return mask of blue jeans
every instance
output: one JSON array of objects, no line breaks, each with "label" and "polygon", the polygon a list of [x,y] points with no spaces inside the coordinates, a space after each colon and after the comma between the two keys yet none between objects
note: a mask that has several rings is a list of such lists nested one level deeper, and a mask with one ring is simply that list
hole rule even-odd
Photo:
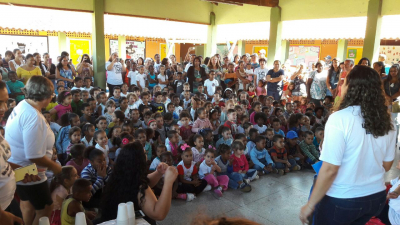
[{"label": "blue jeans", "polygon": [[378,216],[384,207],[386,199],[386,191],[382,191],[368,196],[355,198],[342,199],[325,196],[316,207],[314,214],[314,224],[317,225],[321,224],[326,225],[345,225],[350,224],[354,225],[359,224],[365,224],[374,216]]},{"label": "blue jeans", "polygon": [[[284,169],[286,168],[286,164],[278,162],[276,162],[275,165],[276,169]],[[291,169],[298,164],[296,162],[294,159],[288,159],[288,160],[291,165],[290,169]]]},{"label": "blue jeans", "polygon": [[255,169],[249,169],[246,174],[240,173],[240,175],[241,175],[243,179],[250,179],[250,180],[254,179],[257,174],[257,170]]},{"label": "blue jeans", "polygon": [[229,179],[228,187],[234,189],[238,189],[239,185],[238,182],[243,181],[243,180],[242,176],[238,173],[234,172],[230,173],[221,173],[218,175],[226,175],[230,178]]},{"label": "blue jeans", "polygon": [[[255,164],[253,168],[258,171],[263,171],[263,167],[259,167],[261,166]],[[268,166],[268,163],[265,158],[263,159],[259,159],[259,161],[263,164],[265,165],[263,166]],[[274,163],[273,165],[272,163],[272,167],[275,167]],[[264,171],[268,174],[270,172]]]},{"label": "blue jeans", "polygon": [[267,88],[267,96],[271,96],[275,99],[273,100],[280,101],[282,95],[282,91],[269,91]]}]

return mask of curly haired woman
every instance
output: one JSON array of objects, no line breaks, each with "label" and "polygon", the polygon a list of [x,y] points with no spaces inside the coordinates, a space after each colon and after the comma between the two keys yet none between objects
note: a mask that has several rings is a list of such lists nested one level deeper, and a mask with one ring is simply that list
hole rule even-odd
[{"label": "curly haired woman", "polygon": [[336,110],[329,118],[325,127],[325,137],[320,158],[323,163],[308,203],[301,208],[300,219],[303,223],[308,223],[308,218],[314,213],[314,224],[366,224],[371,217],[379,215],[385,205],[386,197],[384,178],[385,171],[390,170],[395,156],[396,132],[386,104],[380,75],[373,69],[363,66],[355,66],[345,79],[341,92],[341,101]]},{"label": "curly haired woman", "polygon": [[[106,221],[114,219],[117,217],[118,204],[130,201],[134,203],[135,210],[142,210],[146,216],[145,219],[151,224],[156,224],[155,220],[163,220],[167,215],[171,206],[172,192],[172,186],[177,177],[178,173],[176,169],[164,163],[159,164],[155,172],[148,174],[146,159],[146,155],[143,146],[137,141],[133,143],[125,145],[122,149],[115,163],[113,171],[109,179],[109,185],[106,186],[102,202],[102,214],[101,221]],[[157,199],[151,188],[155,186],[164,174],[164,185],[160,197]]]}]

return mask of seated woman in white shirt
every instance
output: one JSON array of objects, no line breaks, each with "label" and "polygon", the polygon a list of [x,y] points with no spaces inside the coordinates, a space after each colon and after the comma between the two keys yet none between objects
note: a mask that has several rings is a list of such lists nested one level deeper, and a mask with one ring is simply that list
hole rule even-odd
[{"label": "seated woman in white shirt", "polygon": [[385,171],[390,170],[395,156],[396,132],[385,102],[381,79],[377,72],[366,66],[355,66],[347,76],[341,90],[341,101],[335,112],[329,117],[325,127],[325,136],[320,159],[323,163],[318,175],[315,185],[308,203],[301,208],[300,219],[303,223],[309,223],[308,219],[314,212],[314,224],[365,224],[374,216],[379,215],[385,205],[386,197],[384,177]]}]

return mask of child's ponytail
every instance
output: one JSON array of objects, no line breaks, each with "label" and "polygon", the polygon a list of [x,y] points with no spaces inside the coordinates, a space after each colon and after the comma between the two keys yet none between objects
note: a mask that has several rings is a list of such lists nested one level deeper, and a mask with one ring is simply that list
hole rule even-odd
[{"label": "child's ponytail", "polygon": [[50,186],[50,193],[51,193],[57,188],[61,185],[63,185],[65,179],[69,179],[71,178],[71,174],[74,167],[72,166],[63,166],[62,169],[61,173],[55,175],[51,181]]}]

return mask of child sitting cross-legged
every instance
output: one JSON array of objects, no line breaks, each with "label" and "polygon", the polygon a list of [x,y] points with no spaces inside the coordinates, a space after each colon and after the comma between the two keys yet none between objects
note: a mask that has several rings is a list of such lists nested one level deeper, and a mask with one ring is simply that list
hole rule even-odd
[{"label": "child sitting cross-legged", "polygon": [[282,175],[291,171],[295,171],[300,170],[300,166],[298,165],[294,159],[288,159],[286,150],[284,147],[284,138],[281,134],[278,134],[274,135],[273,140],[274,145],[271,150],[271,156],[275,163],[275,166],[278,170],[278,174]]},{"label": "child sitting cross-legged", "polygon": [[215,172],[221,172],[221,169],[217,164],[214,159],[215,157],[215,150],[211,148],[210,148],[205,151],[204,157],[204,161],[200,164],[199,172],[199,176],[201,180],[202,179],[206,180],[208,184],[215,188],[214,192],[218,197],[222,197],[222,191],[224,191],[228,188],[229,178],[229,177],[225,175],[221,175],[217,176],[216,177]]},{"label": "child sitting cross-legged", "polygon": [[235,172],[241,175],[243,179],[244,182],[248,184],[252,181],[258,179],[259,177],[257,174],[257,170],[255,169],[249,169],[249,166],[248,161],[245,155],[245,151],[246,145],[240,140],[235,140],[231,146],[233,153],[230,158],[233,159],[232,165],[233,167],[233,172]]},{"label": "child sitting cross-legged", "polygon": [[230,146],[223,144],[222,143],[219,147],[218,151],[220,154],[215,160],[218,166],[221,168],[221,172],[217,173],[217,175],[227,175],[229,178],[229,182],[228,184],[229,188],[236,189],[240,189],[240,191],[245,192],[249,192],[252,190],[251,186],[243,181],[243,177],[238,173],[237,172],[233,172],[233,168],[232,164],[234,160],[231,156],[231,151]]},{"label": "child sitting cross-legged", "polygon": [[222,125],[219,129],[219,133],[223,136],[216,142],[216,147],[218,148],[220,144],[225,144],[230,146],[232,144],[233,140],[231,133],[231,129],[227,127],[223,126]]},{"label": "child sitting cross-legged", "polygon": [[299,143],[300,148],[302,152],[306,157],[306,158],[305,162],[309,164],[313,164],[319,161],[319,152],[317,151],[313,142],[314,135],[312,131],[307,131],[305,132],[304,133],[304,140]]},{"label": "child sitting cross-legged", "polygon": [[254,164],[254,169],[255,169],[263,174],[268,174],[272,172],[278,173],[276,172],[278,172],[275,168],[275,166],[268,152],[265,148],[266,142],[266,138],[263,136],[259,135],[254,139],[255,147],[251,150],[250,151],[250,155],[251,159]]},{"label": "child sitting cross-legged", "polygon": [[182,160],[177,166],[178,174],[179,185],[177,191],[178,194],[182,194],[186,195],[187,202],[193,200],[195,196],[199,194],[205,190],[207,191],[211,189],[211,186],[209,186],[205,189],[207,185],[207,181],[203,179],[199,179],[198,170],[193,159],[193,154],[191,149],[189,145],[185,144],[179,146],[178,152],[181,156]]},{"label": "child sitting cross-legged", "polygon": [[289,131],[286,136],[287,140],[286,144],[285,145],[285,149],[287,150],[289,159],[295,159],[296,163],[297,163],[303,166],[304,164],[304,160],[305,158],[301,152],[300,147],[298,144],[298,136],[296,132],[294,131]]},{"label": "child sitting cross-legged", "polygon": [[[156,156],[153,160],[150,166],[150,171],[156,171],[157,167],[160,163],[161,162],[161,158],[160,158],[163,153],[166,152],[167,152],[167,150],[166,146],[162,145],[158,145],[156,149]],[[171,154],[171,159],[172,157],[172,152]]]},{"label": "child sitting cross-legged", "polygon": [[64,201],[62,205],[61,218],[61,225],[75,225],[75,220],[76,214],[80,212],[84,212],[86,216],[86,224],[91,225],[92,224],[91,220],[95,219],[96,213],[89,211],[85,212],[82,202],[89,202],[92,196],[91,189],[92,191],[92,186],[91,182],[85,179],[81,178],[82,179],[77,179],[74,183],[72,187],[72,196]]}]

